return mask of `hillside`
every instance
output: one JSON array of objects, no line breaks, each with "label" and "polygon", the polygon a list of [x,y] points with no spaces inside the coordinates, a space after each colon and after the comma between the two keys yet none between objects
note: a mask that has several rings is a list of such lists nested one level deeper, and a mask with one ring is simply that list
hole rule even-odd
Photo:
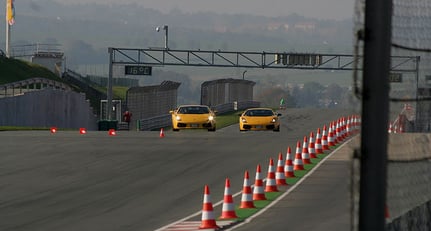
[{"label": "hillside", "polygon": [[62,81],[61,79],[48,69],[40,65],[34,64],[20,60],[11,58],[8,58],[0,56],[0,85],[4,84],[23,80],[31,78],[45,78],[54,80],[58,81]]}]

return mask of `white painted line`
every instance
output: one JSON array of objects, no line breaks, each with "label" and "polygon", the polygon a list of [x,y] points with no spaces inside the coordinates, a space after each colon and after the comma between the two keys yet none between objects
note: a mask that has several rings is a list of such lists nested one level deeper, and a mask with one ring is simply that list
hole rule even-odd
[{"label": "white painted line", "polygon": [[[318,168],[325,160],[331,156],[339,149],[349,142],[350,142],[351,139],[349,139],[334,150],[330,153],[315,166],[305,175],[297,182],[284,193],[276,199],[253,215],[236,225],[229,229],[226,229],[226,231],[229,231],[248,223],[257,216],[264,212],[271,207],[277,202],[282,199],[286,196],[292,191],[302,182]],[[186,217],[172,223],[166,225],[160,228],[155,230],[156,231],[164,231],[169,230],[169,228],[173,226],[180,225],[179,223],[182,223],[191,218],[197,216],[202,213],[202,211],[198,211]],[[223,199],[213,204],[213,207],[219,206],[223,203]],[[236,197],[242,193],[242,190],[232,195],[234,197]],[[251,185],[252,188],[255,185]],[[265,181],[266,179],[262,180]]]},{"label": "white painted line", "polygon": [[263,213],[274,205],[279,201],[285,197],[291,192],[300,184],[310,175],[322,164],[339,149],[349,142],[350,142],[351,139],[350,139],[343,143],[329,154],[321,161],[315,166],[305,175],[297,182],[284,193],[275,200],[260,210],[259,211],[238,224],[232,227],[233,228],[226,229],[226,231],[230,231],[235,229],[236,228],[246,224],[250,222],[256,217]]}]

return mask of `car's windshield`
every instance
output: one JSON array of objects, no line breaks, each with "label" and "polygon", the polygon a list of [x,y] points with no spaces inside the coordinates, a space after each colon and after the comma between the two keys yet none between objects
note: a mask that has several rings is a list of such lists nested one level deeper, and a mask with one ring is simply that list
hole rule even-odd
[{"label": "car's windshield", "polygon": [[272,116],[274,115],[272,111],[270,110],[258,109],[260,110],[249,110],[244,114],[247,116]]},{"label": "car's windshield", "polygon": [[205,114],[209,113],[209,109],[207,107],[197,106],[186,106],[188,107],[183,107],[179,108],[178,113],[183,114]]}]

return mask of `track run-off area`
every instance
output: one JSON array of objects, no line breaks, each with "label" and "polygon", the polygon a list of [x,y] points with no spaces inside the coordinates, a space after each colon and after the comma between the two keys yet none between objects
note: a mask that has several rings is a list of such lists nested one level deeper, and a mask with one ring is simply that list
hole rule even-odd
[{"label": "track run-off area", "polygon": [[346,151],[347,147],[352,148],[350,137],[334,148],[318,158],[294,179],[287,180],[290,185],[279,187],[280,192],[269,195],[270,201],[263,202],[250,214],[242,212],[239,216],[247,216],[239,221],[220,221],[226,178],[230,179],[230,187],[235,205],[240,204],[245,171],[249,171],[252,184],[257,164],[262,165],[262,175],[266,177],[270,157],[276,165],[279,152],[285,157],[287,147],[291,147],[294,155],[297,142],[302,141],[304,137],[335,120],[355,114],[350,110],[330,109],[289,109],[281,111],[281,132],[264,131],[260,132],[240,132],[237,124],[213,132],[201,131],[182,131],[178,132],[164,131],[164,138],[160,137],[158,132],[117,131],[116,136],[111,136],[105,131],[88,131],[85,135],[75,131],[10,131],[0,132],[0,231],[39,230],[87,230],[91,231],[104,230],[198,230],[201,225],[201,215],[205,184],[209,187],[217,224],[225,230],[349,230],[351,225],[349,184],[350,180],[351,151]]}]

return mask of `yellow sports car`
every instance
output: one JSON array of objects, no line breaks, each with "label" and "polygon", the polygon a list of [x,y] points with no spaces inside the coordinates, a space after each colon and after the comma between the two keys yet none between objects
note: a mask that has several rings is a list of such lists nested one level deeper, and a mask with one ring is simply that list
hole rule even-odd
[{"label": "yellow sports car", "polygon": [[178,131],[181,129],[206,129],[209,131],[215,131],[216,129],[215,111],[212,111],[208,106],[204,105],[183,105],[174,110],[169,112],[172,116],[172,131]]},{"label": "yellow sports car", "polygon": [[257,130],[272,130],[276,132],[280,131],[280,123],[279,118],[280,114],[275,113],[272,109],[268,108],[251,108],[246,110],[241,114],[240,113],[239,124],[240,131]]}]

